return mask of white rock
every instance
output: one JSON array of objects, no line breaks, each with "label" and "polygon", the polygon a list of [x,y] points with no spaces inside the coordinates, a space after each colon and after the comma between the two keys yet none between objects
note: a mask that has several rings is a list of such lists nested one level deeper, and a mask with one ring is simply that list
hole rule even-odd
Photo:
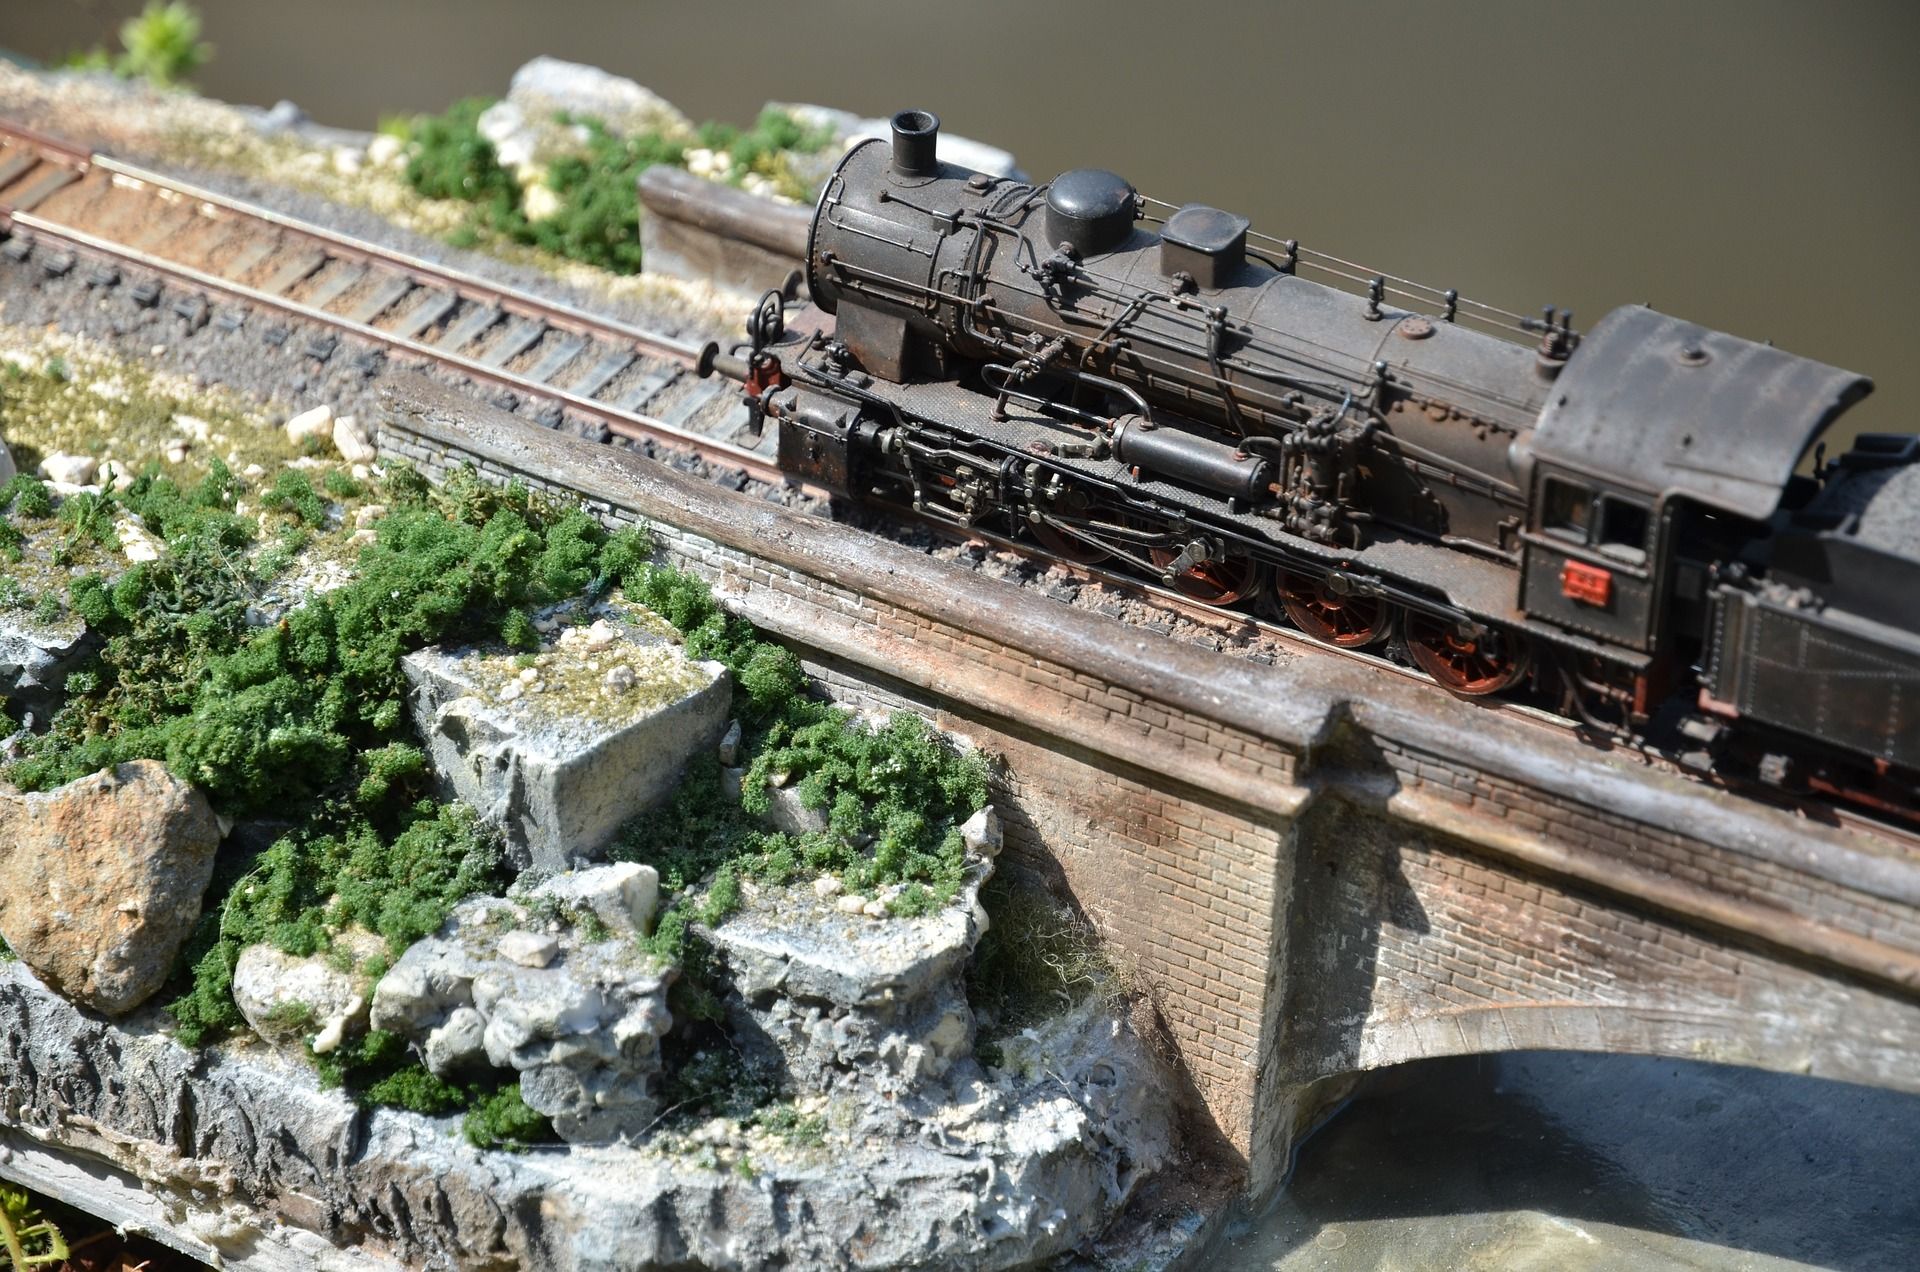
[{"label": "white rock", "polygon": [[658,874],[654,867],[628,862],[597,866],[557,875],[538,885],[529,895],[533,898],[552,898],[568,906],[579,906],[591,911],[614,932],[626,934],[644,933],[651,922],[658,902]]},{"label": "white rock", "polygon": [[86,486],[92,482],[97,472],[97,460],[88,456],[79,456],[56,452],[42,460],[39,473],[50,481],[77,486]]},{"label": "white rock", "polygon": [[355,463],[351,469],[351,475],[358,481],[364,482],[370,480],[375,474],[375,469],[364,463]]},{"label": "white rock", "polygon": [[174,464],[184,462],[188,455],[189,449],[188,443],[183,440],[169,441],[164,452],[167,462]]},{"label": "white rock", "polygon": [[587,629],[582,639],[586,649],[592,652],[604,651],[612,646],[619,638],[619,632],[603,619],[596,619]]},{"label": "white rock", "polygon": [[370,528],[362,528],[355,531],[346,541],[349,547],[362,547],[370,545],[376,542],[378,537],[376,532]]},{"label": "white rock", "polygon": [[557,938],[550,934],[515,929],[501,937],[498,948],[502,955],[516,964],[531,968],[543,968],[552,962],[558,951],[559,946]]},{"label": "white rock", "polygon": [[385,167],[394,166],[405,157],[405,143],[399,138],[390,134],[383,133],[374,137],[367,147],[366,154],[367,162],[376,167]]},{"label": "white rock", "polygon": [[[271,1043],[290,1046],[303,1040],[302,1024],[316,1030],[316,1043],[330,1039],[334,1046],[365,1023],[369,1006],[364,975],[337,969],[330,954],[295,957],[263,943],[244,947],[235,965],[232,986],[233,999],[257,1035]],[[347,950],[357,965],[386,950],[385,942],[369,933],[352,929],[336,939],[336,946]]]},{"label": "white rock", "polygon": [[256,479],[264,475],[266,470],[262,466],[257,463],[249,463],[242,471],[242,475],[251,479]]},{"label": "white rock", "polygon": [[563,205],[559,195],[548,185],[543,182],[538,182],[526,187],[522,201],[523,210],[528,220],[536,222],[550,219],[560,211]]},{"label": "white rock", "polygon": [[369,463],[378,456],[369,431],[352,415],[343,415],[334,420],[332,439],[339,454],[350,463]]},{"label": "white rock", "polygon": [[523,669],[520,673],[519,678],[522,684],[530,686],[539,679],[539,672],[537,668],[530,667]]},{"label": "white rock", "polygon": [[838,878],[831,875],[822,875],[814,880],[812,886],[817,896],[824,898],[835,896],[844,890],[844,883]]},{"label": "white rock", "polygon": [[172,424],[179,432],[197,442],[205,442],[209,440],[211,429],[207,421],[191,415],[182,413],[172,416]]},{"label": "white rock", "polygon": [[443,1077],[488,1067],[484,1041],[485,1019],[473,1007],[463,1006],[453,1010],[442,1024],[430,1032],[426,1041],[424,1059],[430,1071]]},{"label": "white rock", "polygon": [[730,723],[717,748],[717,758],[723,767],[732,768],[738,761],[738,755],[742,740],[742,727],[738,719]]},{"label": "white rock", "polygon": [[500,702],[513,702],[522,696],[523,688],[521,683],[516,680],[510,682],[501,689],[497,696]]},{"label": "white rock", "polygon": [[312,1050],[319,1055],[328,1054],[335,1050],[345,1041],[347,1029],[353,1024],[365,1019],[368,1009],[368,1003],[364,994],[355,994],[342,1013],[329,1017],[311,1041]]},{"label": "white rock", "polygon": [[625,693],[633,688],[637,679],[633,669],[623,663],[610,668],[604,678],[605,687],[615,693]]},{"label": "white rock", "polygon": [[360,528],[368,528],[376,521],[387,514],[389,510],[387,506],[382,504],[370,504],[357,509],[354,514],[354,524]]},{"label": "white rock", "polygon": [[331,405],[323,405],[300,413],[289,419],[285,426],[286,435],[295,445],[301,445],[311,438],[326,443],[332,442],[334,430],[334,417]]},{"label": "white rock", "polygon": [[887,916],[889,912],[887,902],[876,898],[868,901],[863,908],[863,912],[867,917],[882,918]]},{"label": "white rock", "polygon": [[856,893],[849,893],[839,897],[835,904],[838,911],[849,914],[861,914],[865,912],[869,900],[866,896]]},{"label": "white rock", "polygon": [[986,805],[959,828],[966,848],[973,853],[990,857],[999,854],[1004,844],[1004,829],[1000,818],[994,806]]},{"label": "white rock", "polygon": [[98,477],[102,484],[117,492],[125,491],[133,485],[134,477],[118,460],[108,459],[101,463]]},{"label": "white rock", "polygon": [[332,155],[332,165],[336,173],[342,176],[352,177],[360,173],[364,160],[363,152],[344,146],[335,149]]}]

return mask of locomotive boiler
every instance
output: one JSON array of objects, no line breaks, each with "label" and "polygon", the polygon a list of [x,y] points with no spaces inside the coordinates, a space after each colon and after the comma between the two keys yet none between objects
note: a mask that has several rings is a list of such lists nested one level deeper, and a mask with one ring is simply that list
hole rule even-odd
[{"label": "locomotive boiler", "polygon": [[751,346],[704,362],[742,381],[756,417],[773,421],[783,469],[850,500],[894,503],[955,526],[1029,538],[1060,559],[1132,572],[1224,609],[1252,608],[1337,647],[1377,647],[1461,695],[1529,695],[1593,729],[1788,786],[1815,786],[1906,811],[1920,764],[1920,488],[1913,437],[1872,435],[1810,476],[1796,471],[1811,446],[1872,385],[1862,376],[1632,305],[1580,333],[1564,312],[1525,317],[1256,234],[1246,218],[1207,206],[1161,204],[1111,172],[1083,168],[1039,186],[941,163],[936,117],[912,110],[894,117],[891,136],[850,149],[825,187],[812,221],[804,278],[820,320],[787,326],[775,296],[750,321]]}]

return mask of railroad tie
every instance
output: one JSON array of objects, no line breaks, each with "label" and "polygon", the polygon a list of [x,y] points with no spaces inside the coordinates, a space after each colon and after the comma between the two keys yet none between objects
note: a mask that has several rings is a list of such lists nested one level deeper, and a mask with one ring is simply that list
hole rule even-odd
[{"label": "railroad tie", "polygon": [[602,358],[572,390],[576,395],[589,398],[597,396],[606,386],[635,360],[635,354],[621,350],[615,350]]},{"label": "railroad tie", "polygon": [[414,287],[412,280],[405,277],[395,277],[387,280],[350,310],[347,315],[348,320],[363,325],[367,324],[403,299]]},{"label": "railroad tie", "polygon": [[516,318],[498,343],[496,347],[482,357],[482,361],[493,367],[502,368],[540,340],[548,329],[544,321],[528,318]]},{"label": "railroad tie", "polygon": [[0,148],[0,190],[10,185],[39,164],[38,157],[30,152],[18,151],[10,153],[6,150]]},{"label": "railroad tie", "polygon": [[431,291],[411,312],[400,319],[393,328],[393,333],[404,339],[413,339],[431,327],[455,309],[459,303],[458,297],[451,292]]},{"label": "railroad tie", "polygon": [[237,281],[242,280],[271,254],[275,246],[270,239],[256,238],[241,247],[232,260],[227,263],[222,272],[225,277]]},{"label": "railroad tie", "polygon": [[642,376],[615,404],[621,411],[640,412],[652,398],[656,396],[678,377],[678,369],[650,372]]},{"label": "railroad tie", "polygon": [[683,426],[697,413],[722,393],[723,383],[716,381],[707,381],[698,385],[677,403],[658,416],[661,422],[673,427]]},{"label": "railroad tie", "polygon": [[283,295],[294,286],[320,269],[327,259],[323,253],[312,251],[299,254],[272,274],[260,289],[275,296]]},{"label": "railroad tie", "polygon": [[79,179],[79,174],[69,168],[52,166],[50,170],[27,185],[18,196],[7,200],[8,209],[12,212],[29,212],[54,193]]},{"label": "railroad tie", "polygon": [[326,309],[352,287],[364,279],[368,271],[365,266],[352,264],[339,264],[314,290],[304,302],[315,309]]},{"label": "railroad tie", "polygon": [[502,317],[502,311],[494,306],[482,305],[469,310],[435,343],[446,352],[456,352],[479,337]]},{"label": "railroad tie", "polygon": [[545,353],[529,374],[529,378],[544,384],[553,382],[559,375],[586,347],[588,342],[585,337],[571,335],[564,338],[556,345]]}]

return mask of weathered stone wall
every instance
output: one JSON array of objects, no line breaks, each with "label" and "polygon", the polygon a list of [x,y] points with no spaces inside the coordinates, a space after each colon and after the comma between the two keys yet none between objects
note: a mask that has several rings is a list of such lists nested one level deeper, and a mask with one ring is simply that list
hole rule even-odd
[{"label": "weathered stone wall", "polygon": [[1258,1193],[1277,1181],[1317,1083],[1341,1073],[1430,1055],[1520,1047],[1588,1047],[1718,1057],[1865,1081],[1920,1087],[1911,1052],[1920,1031],[1920,860],[1903,839],[1818,825],[1585,745],[1552,725],[1454,700],[1428,686],[1310,651],[1273,668],[1219,656],[1068,607],[1037,602],[1013,586],[678,475],[625,452],[539,431],[412,381],[390,395],[381,448],[438,476],[461,464],[586,501],[608,521],[649,523],[671,560],[708,578],[729,606],[794,646],[837,695],[920,712],[1005,758],[1001,791],[1013,852],[1056,876],[1152,989],[1181,1064]]}]

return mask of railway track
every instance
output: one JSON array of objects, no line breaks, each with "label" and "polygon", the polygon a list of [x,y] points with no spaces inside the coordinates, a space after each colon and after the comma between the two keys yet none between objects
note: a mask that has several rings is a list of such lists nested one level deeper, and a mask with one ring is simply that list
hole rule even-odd
[{"label": "railway track", "polygon": [[[190,327],[219,322],[238,329],[256,311],[298,321],[310,330],[284,333],[317,360],[345,356],[344,339],[437,365],[484,385],[544,401],[590,427],[698,456],[712,465],[773,484],[790,483],[775,463],[773,430],[754,436],[746,409],[727,380],[698,378],[699,346],[590,313],[98,154],[12,123],[0,120],[0,256],[59,275],[85,269],[96,286],[126,286],[134,303],[167,307]],[[1431,683],[1423,673],[1365,649],[1336,648],[1268,619],[1198,601],[1175,589],[1053,556],[1031,543],[918,518],[916,523],[954,542],[971,537],[1067,572],[1235,639],[1262,637],[1285,649],[1343,656],[1383,672]],[[1920,834],[1845,810],[1819,804],[1811,816],[1896,837],[1920,852]],[[1487,701],[1485,706],[1560,733],[1578,732],[1576,723],[1527,703]],[[1635,750],[1649,766],[1701,777],[1665,758]]]},{"label": "railway track", "polygon": [[[86,269],[100,286],[126,284],[135,303],[169,306],[188,325],[242,324],[253,310],[311,323],[304,352],[323,361],[338,355],[343,336],[461,373],[476,382],[543,400],[610,433],[692,451],[710,462],[774,483],[783,480],[770,454],[773,438],[750,435],[747,410],[722,382],[696,376],[697,346],[592,314],[163,176],[9,124],[0,124],[0,229],[9,235],[1,251],[18,263],[33,257],[50,274]],[[122,279],[123,268],[149,277]],[[178,284],[170,292],[154,279]]]}]

